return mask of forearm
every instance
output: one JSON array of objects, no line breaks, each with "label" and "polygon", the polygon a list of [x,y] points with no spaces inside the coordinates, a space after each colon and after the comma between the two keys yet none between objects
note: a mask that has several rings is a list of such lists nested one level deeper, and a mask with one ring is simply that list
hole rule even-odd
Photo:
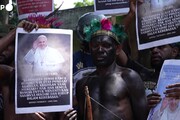
[{"label": "forearm", "polygon": [[14,73],[14,68],[11,67],[7,65],[0,65],[0,83],[0,87],[3,87],[1,85],[8,85],[10,83],[11,77]]},{"label": "forearm", "polygon": [[127,31],[135,15],[135,12],[131,12],[131,10],[125,17],[122,22],[123,26],[124,24],[125,30],[126,31]]},{"label": "forearm", "polygon": [[0,39],[0,53],[2,53],[8,46],[9,45],[13,42],[14,42],[15,39],[16,29],[14,29],[10,31],[7,35]]},{"label": "forearm", "polygon": [[[146,97],[144,92],[139,92],[139,94],[144,94],[142,95],[135,96],[140,98],[139,100],[138,98],[134,104],[134,108],[133,109],[135,120],[146,120],[148,116],[149,110],[148,109]],[[137,111],[140,110],[141,110],[141,112]]]}]

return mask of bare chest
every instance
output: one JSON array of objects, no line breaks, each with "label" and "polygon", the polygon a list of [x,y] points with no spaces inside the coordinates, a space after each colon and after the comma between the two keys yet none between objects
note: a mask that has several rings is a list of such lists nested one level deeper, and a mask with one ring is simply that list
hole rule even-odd
[{"label": "bare chest", "polygon": [[[116,120],[116,119],[118,120],[123,114],[124,107],[125,108],[127,108],[126,104],[127,105],[129,106],[128,91],[127,86],[123,79],[119,76],[117,77],[109,76],[105,76],[107,77],[92,78],[88,84],[90,97],[91,97],[91,101],[93,112],[94,119],[95,118],[101,119],[105,118],[107,120],[108,120],[107,118]],[[119,115],[119,118],[118,117]]]}]

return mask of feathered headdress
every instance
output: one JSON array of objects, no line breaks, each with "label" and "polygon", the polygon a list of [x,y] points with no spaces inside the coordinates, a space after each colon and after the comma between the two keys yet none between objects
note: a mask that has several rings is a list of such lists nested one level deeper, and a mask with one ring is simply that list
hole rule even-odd
[{"label": "feathered headdress", "polygon": [[46,16],[44,16],[40,14],[32,14],[28,16],[27,20],[33,23],[37,23],[40,29],[41,28],[58,28],[64,23],[60,22],[56,22],[58,21],[58,18],[56,17],[52,17],[47,19]]},{"label": "feathered headdress", "polygon": [[86,37],[85,36],[85,40],[88,42],[94,37],[100,35],[107,35],[111,37],[115,40],[120,44],[121,43],[125,40],[127,39],[127,35],[124,30],[123,26],[117,25],[118,24],[112,25],[113,24],[109,21],[111,20],[105,19],[103,19],[100,21],[96,19],[94,19],[90,22],[92,23],[88,26],[84,26],[84,30],[83,31]]},{"label": "feathered headdress", "polygon": [[59,28],[63,23],[59,21],[58,22],[58,17],[53,17],[58,11],[64,2],[62,2],[61,5],[52,12],[46,16],[41,14],[33,13],[35,14],[30,14],[27,19],[29,21],[33,23],[37,23],[39,28]]}]

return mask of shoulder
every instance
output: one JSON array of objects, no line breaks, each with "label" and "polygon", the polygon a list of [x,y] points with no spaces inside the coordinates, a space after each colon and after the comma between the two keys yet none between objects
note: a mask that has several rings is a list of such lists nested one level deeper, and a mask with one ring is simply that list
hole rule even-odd
[{"label": "shoulder", "polygon": [[86,84],[87,86],[88,76],[86,76],[81,79],[77,81],[76,86],[76,90],[75,88],[77,98],[80,99],[78,98],[82,97],[83,94],[84,96],[84,92],[83,92],[85,88]]},{"label": "shoulder", "polygon": [[46,50],[47,48],[47,51],[53,52],[57,52],[59,51],[55,48],[47,46]]},{"label": "shoulder", "polygon": [[119,71],[121,71],[121,76],[124,80],[126,83],[130,83],[134,84],[138,83],[142,83],[142,80],[140,76],[137,72],[130,68],[122,67],[118,67]]},{"label": "shoulder", "polygon": [[73,79],[82,79],[82,78],[87,76],[96,70],[96,68],[94,67],[85,67],[87,68],[83,68],[76,71],[72,71],[74,72],[73,75]]},{"label": "shoulder", "polygon": [[140,93],[142,93],[143,96],[145,94],[144,91],[145,90],[143,81],[142,80],[138,73],[132,69],[128,68],[121,68],[122,70],[121,76],[127,87],[129,92],[135,95],[136,93],[136,95]]},{"label": "shoulder", "polygon": [[92,79],[90,79],[93,75],[94,77],[95,72],[95,68],[94,70],[86,74],[84,74],[84,76],[80,79],[77,81],[76,87],[82,87],[89,84],[87,83]]},{"label": "shoulder", "polygon": [[122,76],[133,77],[137,75],[139,75],[136,71],[130,68],[118,66],[117,64],[117,69],[119,73],[121,73]]}]

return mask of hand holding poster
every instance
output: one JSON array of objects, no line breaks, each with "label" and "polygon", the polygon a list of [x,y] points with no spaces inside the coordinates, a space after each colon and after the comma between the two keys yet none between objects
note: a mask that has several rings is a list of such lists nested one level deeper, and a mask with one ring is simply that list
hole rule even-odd
[{"label": "hand holding poster", "polygon": [[52,29],[40,29],[37,31],[33,30],[30,34],[26,32],[21,28],[18,28],[16,34],[16,46],[15,65],[16,70],[15,75],[16,75],[15,82],[16,80],[15,89],[15,100],[16,112],[17,114],[22,113],[46,112],[65,111],[72,108],[72,30]]},{"label": "hand holding poster", "polygon": [[170,90],[172,91],[171,94],[173,93],[174,95],[174,91],[171,90],[172,88],[167,88],[167,86],[176,84],[180,84],[180,78],[179,74],[180,70],[180,61],[178,60],[166,60],[163,65],[161,70],[157,86],[157,91],[161,96],[162,100],[161,101],[156,107],[151,109],[150,114],[149,112],[148,120],[179,120],[180,116],[180,98],[178,97],[169,97],[165,96],[164,92],[167,90]]},{"label": "hand holding poster", "polygon": [[96,14],[127,14],[129,11],[129,1],[131,0],[94,0],[94,9]]},{"label": "hand holding poster", "polygon": [[145,1],[141,4],[139,4],[137,5],[136,16],[136,27],[137,37],[138,49],[140,50],[149,48],[162,45],[178,42],[180,41],[180,1],[178,0],[143,0]]}]

